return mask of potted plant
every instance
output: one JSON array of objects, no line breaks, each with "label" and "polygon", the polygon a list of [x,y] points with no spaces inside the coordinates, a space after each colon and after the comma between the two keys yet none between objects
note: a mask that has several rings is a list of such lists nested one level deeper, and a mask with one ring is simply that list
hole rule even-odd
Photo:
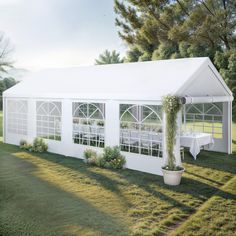
[{"label": "potted plant", "polygon": [[173,96],[169,95],[163,98],[162,102],[163,110],[165,113],[165,135],[166,155],[167,156],[165,165],[162,168],[163,175],[164,179],[164,183],[170,185],[179,185],[181,180],[182,174],[184,172],[184,168],[181,166],[177,166],[176,163],[176,159],[174,151],[174,147],[176,140],[176,136],[178,127],[177,120],[177,115],[181,108],[181,105],[177,96]]}]

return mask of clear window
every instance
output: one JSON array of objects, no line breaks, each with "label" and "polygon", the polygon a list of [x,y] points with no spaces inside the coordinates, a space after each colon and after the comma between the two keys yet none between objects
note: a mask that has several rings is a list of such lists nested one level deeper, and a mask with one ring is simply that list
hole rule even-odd
[{"label": "clear window", "polygon": [[61,140],[61,102],[57,102],[53,101],[49,102],[42,101],[38,101],[37,104],[37,136],[40,137],[47,139],[57,140]]},{"label": "clear window", "polygon": [[7,125],[7,130],[9,133],[23,135],[27,135],[27,123],[28,119],[27,118],[28,110],[28,106],[27,101],[23,100],[8,100],[7,103],[7,121],[8,127]]},{"label": "clear window", "polygon": [[153,105],[142,105],[124,104],[120,104],[120,142],[121,150],[123,151],[142,154],[147,155],[161,157],[162,155],[162,122],[160,117],[162,116],[161,106]]},{"label": "clear window", "polygon": [[105,141],[105,136],[104,132],[105,124],[105,104],[103,103],[89,103],[73,102],[73,137],[74,143],[85,145],[100,147],[104,147]]},{"label": "clear window", "polygon": [[185,116],[183,112],[183,124],[182,128],[184,132],[201,132],[208,133],[212,134],[214,138],[222,138],[223,130],[223,110],[222,103],[212,103],[214,104],[208,103],[210,104],[186,104],[184,109],[183,110],[184,112],[185,109]]}]

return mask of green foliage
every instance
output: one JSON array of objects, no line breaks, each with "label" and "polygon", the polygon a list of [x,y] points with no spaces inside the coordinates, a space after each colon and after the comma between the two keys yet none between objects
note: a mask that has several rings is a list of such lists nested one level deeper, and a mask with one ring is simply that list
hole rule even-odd
[{"label": "green foliage", "polygon": [[33,143],[32,144],[27,142],[26,140],[21,140],[20,143],[20,149],[26,150],[32,152],[40,152],[38,153],[46,152],[48,148],[47,144],[46,144],[42,138],[40,138],[36,137],[33,141]]},{"label": "green foliage", "polygon": [[163,97],[162,102],[163,111],[165,112],[166,118],[166,138],[167,160],[167,164],[164,168],[170,170],[178,170],[182,167],[177,167],[175,162],[174,149],[175,139],[178,126],[177,123],[177,115],[181,108],[181,106],[179,102],[179,97],[175,96],[168,95],[168,96]]},{"label": "green foliage", "polygon": [[120,59],[120,54],[114,50],[111,52],[110,52],[107,50],[106,50],[101,54],[100,54],[98,59],[95,60],[95,64],[97,65],[108,64],[112,64],[123,63],[123,59]]},{"label": "green foliage", "polygon": [[42,138],[40,138],[36,137],[33,142],[32,149],[33,152],[46,152],[48,148],[48,146]]},{"label": "green foliage", "polygon": [[[190,0],[186,1],[180,0],[171,1],[161,0],[154,1],[148,0],[139,1],[127,0],[123,1],[115,0],[115,5],[114,10],[117,15],[116,24],[119,29],[119,35],[127,44],[130,48],[137,48],[143,54],[147,53],[150,54],[159,49],[158,59],[173,58],[174,54],[179,57],[188,56],[208,56],[212,59],[216,51],[222,51],[231,49],[236,47],[236,41],[235,37],[236,33],[236,13],[236,2],[231,0],[212,0],[200,1]],[[185,55],[181,55],[180,44],[185,43],[186,50]]]},{"label": "green foliage", "polygon": [[21,141],[20,139],[20,143],[19,146],[20,144],[20,149],[28,150],[26,149],[28,148],[26,148],[28,144],[27,145],[27,141],[22,139]]},{"label": "green foliage", "polygon": [[11,77],[7,77],[9,78],[4,78],[3,81],[5,85],[6,89],[10,88],[16,84],[17,83],[15,79]]},{"label": "green foliage", "polygon": [[[236,69],[235,63],[236,37],[236,1],[230,0],[186,0],[176,0],[172,1],[160,0],[153,1],[149,0],[136,1],[132,0],[115,0],[114,10],[117,15],[116,22],[121,39],[127,44],[128,49],[125,61],[129,62],[189,57],[200,57],[207,56],[213,61],[220,71],[229,88],[233,91],[235,97]],[[236,98],[233,103],[233,115],[235,121],[236,119]]]},{"label": "green foliage", "polygon": [[5,90],[15,85],[16,83],[15,79],[11,78],[5,78],[2,80],[0,80],[0,110],[2,110],[2,95]]},{"label": "green foliage", "polygon": [[86,159],[90,159],[97,156],[97,154],[94,150],[88,149],[87,148],[84,152],[84,158]]},{"label": "green foliage", "polygon": [[98,156],[96,152],[90,149],[86,149],[84,152],[84,154],[85,162],[92,165],[96,165],[98,161],[97,158],[98,160]]},{"label": "green foliage", "polygon": [[122,156],[120,152],[120,148],[117,146],[115,147],[108,147],[104,148],[104,151],[102,155],[99,155],[94,151],[90,149],[88,149],[84,151],[84,155],[85,159],[88,164],[95,165],[99,167],[109,168],[116,169],[122,169],[125,163],[125,159],[124,156]]},{"label": "green foliage", "polygon": [[32,146],[33,148],[32,144],[29,143],[25,140],[20,140],[20,149],[27,150],[28,151],[32,151]]},{"label": "green foliage", "polygon": [[125,62],[136,62],[138,61],[140,56],[142,56],[142,52],[137,48],[139,47],[135,47],[135,46],[133,47],[127,51],[126,55]]},{"label": "green foliage", "polygon": [[[217,52],[215,57],[215,61],[214,61],[216,65],[219,69],[221,74],[225,80],[226,84],[228,85],[231,90],[233,94],[234,98],[236,97],[236,49],[233,49],[228,51],[222,52]],[[236,100],[235,98],[233,101],[233,111],[232,109],[233,117],[234,121],[236,121]]]},{"label": "green foliage", "polygon": [[117,146],[113,147],[108,147],[104,148],[104,151],[103,158],[105,161],[105,167],[108,168],[120,169],[123,168],[124,164],[125,164],[125,160],[124,156],[122,156],[120,152],[120,148]]}]

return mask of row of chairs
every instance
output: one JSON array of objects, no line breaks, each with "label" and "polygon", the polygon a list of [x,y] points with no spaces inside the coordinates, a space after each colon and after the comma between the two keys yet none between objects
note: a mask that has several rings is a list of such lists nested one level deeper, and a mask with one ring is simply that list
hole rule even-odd
[{"label": "row of chairs", "polygon": [[[124,146],[128,146],[130,151],[132,152],[132,149],[134,149],[138,147],[145,148],[148,150],[148,154],[152,153],[153,150],[156,150],[158,154],[158,157],[162,152],[162,133],[146,132],[145,131],[141,132],[134,130],[121,130],[121,144]],[[184,160],[184,147],[180,147],[180,149],[181,159]]]},{"label": "row of chairs", "polygon": [[104,146],[105,137],[104,134],[104,128],[99,126],[78,125],[77,125],[74,125],[73,129],[74,135],[77,140],[79,140],[80,143],[90,145],[90,143],[93,143],[97,144],[94,146]]},{"label": "row of chairs", "polygon": [[162,141],[162,133],[154,133],[142,132],[130,130],[121,130],[121,141],[124,145],[125,144],[133,146],[137,145],[137,143],[141,143],[142,145],[147,147],[151,146],[155,146],[161,143]]}]

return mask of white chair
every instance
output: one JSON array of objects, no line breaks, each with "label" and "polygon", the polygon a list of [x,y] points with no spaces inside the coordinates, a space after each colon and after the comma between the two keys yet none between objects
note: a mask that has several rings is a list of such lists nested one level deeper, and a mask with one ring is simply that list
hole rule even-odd
[{"label": "white chair", "polygon": [[136,136],[137,136],[136,131],[125,130],[121,130],[121,143],[125,149],[125,147],[128,147],[129,152],[130,151],[134,151],[133,149],[137,148],[139,140],[138,139]]},{"label": "white chair", "polygon": [[100,148],[102,143],[104,146],[105,141],[104,128],[98,128],[97,132],[98,130],[98,145]]},{"label": "white chair", "polygon": [[151,143],[150,136],[148,132],[142,132],[140,135],[141,144],[141,148],[146,149],[147,149],[148,153],[148,155],[150,155],[151,149]]}]

